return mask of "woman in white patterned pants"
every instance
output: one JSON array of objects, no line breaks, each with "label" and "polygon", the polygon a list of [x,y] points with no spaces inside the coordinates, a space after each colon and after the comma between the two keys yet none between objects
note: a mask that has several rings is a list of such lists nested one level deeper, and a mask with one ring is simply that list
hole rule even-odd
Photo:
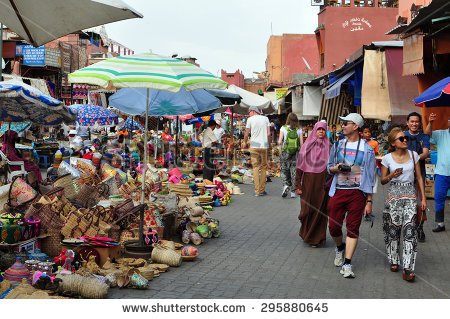
[{"label": "woman in white patterned pants", "polygon": [[426,210],[426,201],[422,176],[420,170],[419,157],[416,152],[408,150],[408,138],[401,129],[396,127],[391,130],[388,137],[388,141],[390,145],[390,153],[383,157],[382,162],[382,170],[381,183],[384,184],[390,183],[383,213],[383,224],[384,238],[391,272],[397,272],[400,264],[400,238],[403,231],[403,251],[402,255],[403,275],[403,279],[410,282],[415,281],[415,276],[414,271],[417,252],[417,201],[416,188],[414,182],[416,181],[421,194],[421,209]]}]

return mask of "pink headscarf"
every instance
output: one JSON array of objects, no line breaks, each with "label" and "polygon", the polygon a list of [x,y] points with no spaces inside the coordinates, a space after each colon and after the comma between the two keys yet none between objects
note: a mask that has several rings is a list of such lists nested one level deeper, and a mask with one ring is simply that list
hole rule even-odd
[{"label": "pink headscarf", "polygon": [[305,172],[312,173],[320,173],[324,171],[328,162],[330,150],[330,143],[326,135],[321,140],[317,137],[316,133],[319,128],[323,128],[326,132],[327,124],[323,122],[317,122],[314,127],[312,131],[309,135],[301,149],[299,154],[297,158],[297,163],[296,167],[301,170]]}]

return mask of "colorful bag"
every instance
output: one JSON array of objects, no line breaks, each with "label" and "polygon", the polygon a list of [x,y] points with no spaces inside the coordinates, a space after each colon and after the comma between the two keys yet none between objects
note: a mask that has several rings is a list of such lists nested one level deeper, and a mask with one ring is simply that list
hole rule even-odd
[{"label": "colorful bag", "polygon": [[20,177],[16,177],[12,181],[9,192],[9,207],[17,207],[32,202],[38,195],[37,191],[27,184],[25,180]]}]

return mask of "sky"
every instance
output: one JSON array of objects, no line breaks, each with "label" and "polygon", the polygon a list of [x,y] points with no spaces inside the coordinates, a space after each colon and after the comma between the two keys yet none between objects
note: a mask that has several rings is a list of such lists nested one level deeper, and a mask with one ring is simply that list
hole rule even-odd
[{"label": "sky", "polygon": [[246,78],[254,76],[253,72],[265,71],[266,46],[271,34],[278,35],[285,33],[305,33],[312,34],[317,26],[317,19],[318,7],[311,7],[311,0],[208,0],[193,0],[189,1],[175,0],[162,1],[142,0],[125,0],[123,1],[144,15],[144,19],[133,19],[105,25],[109,37],[138,53],[150,51],[154,53],[170,56],[175,53],[181,56],[189,55],[196,58],[201,67],[216,75],[220,76],[220,70],[223,69],[228,72],[234,72],[238,69],[242,70]]}]

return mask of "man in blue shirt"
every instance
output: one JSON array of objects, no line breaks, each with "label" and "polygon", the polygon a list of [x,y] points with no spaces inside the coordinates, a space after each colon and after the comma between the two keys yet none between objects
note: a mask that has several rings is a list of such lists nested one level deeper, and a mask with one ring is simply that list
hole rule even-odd
[{"label": "man in blue shirt", "polygon": [[445,202],[447,193],[450,188],[450,118],[448,118],[448,129],[444,130],[433,130],[432,125],[436,118],[436,114],[431,113],[429,117],[429,122],[424,132],[427,134],[431,134],[432,142],[437,145],[438,155],[437,164],[435,170],[435,206],[436,214],[435,219],[437,226],[431,231],[436,232],[440,232],[445,231],[444,216]]},{"label": "man in blue shirt", "polygon": [[[408,145],[408,149],[411,151],[416,151],[419,155],[419,160],[420,168],[423,180],[425,182],[425,161],[429,154],[430,144],[430,140],[429,136],[420,131],[422,123],[421,119],[421,115],[416,112],[411,112],[407,117],[407,122],[408,130],[403,133],[409,138]],[[418,242],[424,242],[426,237],[423,228],[424,221],[427,219],[425,212],[421,212],[423,213],[418,218],[418,223],[419,223],[417,231],[418,233]]]}]

